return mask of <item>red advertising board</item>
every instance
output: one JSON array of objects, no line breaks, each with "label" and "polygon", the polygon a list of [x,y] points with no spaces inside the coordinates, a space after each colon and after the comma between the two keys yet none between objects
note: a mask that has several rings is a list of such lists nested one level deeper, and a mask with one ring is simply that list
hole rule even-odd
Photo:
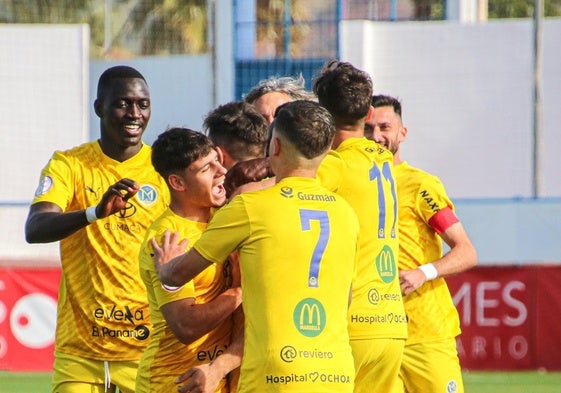
[{"label": "red advertising board", "polygon": [[[559,322],[561,311],[561,265],[549,266],[511,266],[479,267],[447,279],[455,303],[459,311],[462,327],[462,335],[457,339],[462,367],[469,370],[518,370],[544,368],[550,370],[561,370],[561,328]],[[48,371],[52,369],[54,340],[56,320],[56,302],[61,269],[0,268],[0,369],[16,371]]]},{"label": "red advertising board", "polygon": [[60,277],[60,268],[40,269],[27,269],[1,268],[0,273],[0,369],[14,371],[47,371],[52,369],[57,307],[56,302]]},{"label": "red advertising board", "polygon": [[518,370],[543,368],[551,370],[561,370],[561,329],[558,318],[561,314],[561,266],[536,266],[502,267],[479,267],[447,279],[449,287],[460,315],[462,333],[458,340],[458,348],[463,369],[486,370]]}]

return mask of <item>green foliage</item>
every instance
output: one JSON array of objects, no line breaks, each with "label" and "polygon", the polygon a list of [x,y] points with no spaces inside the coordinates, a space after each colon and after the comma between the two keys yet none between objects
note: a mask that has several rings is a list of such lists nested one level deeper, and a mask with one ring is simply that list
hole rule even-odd
[{"label": "green foliage", "polygon": [[89,25],[91,37],[90,46],[90,54],[92,58],[114,57],[119,58],[145,55],[205,53],[208,49],[207,40],[207,0],[111,0],[111,10],[106,10],[106,2],[97,0],[0,0],[0,22],[13,23],[84,23]]},{"label": "green foliage", "polygon": [[[488,0],[488,14],[489,18],[524,18],[533,17],[534,13],[534,0]],[[561,16],[561,0],[544,0],[544,16],[548,17],[557,16]]]},{"label": "green foliage", "polygon": [[420,20],[441,20],[445,18],[445,0],[414,0],[414,15],[415,19]]}]

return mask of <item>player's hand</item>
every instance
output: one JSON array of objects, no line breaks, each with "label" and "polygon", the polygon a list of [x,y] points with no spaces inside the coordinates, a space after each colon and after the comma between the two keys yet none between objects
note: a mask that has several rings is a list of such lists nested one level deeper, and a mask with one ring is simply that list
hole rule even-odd
[{"label": "player's hand", "polygon": [[215,391],[222,377],[210,364],[204,364],[196,367],[193,367],[176,379],[175,383],[178,384],[178,391],[181,393],[211,393]]},{"label": "player's hand", "polygon": [[130,179],[125,178],[120,180],[116,183],[109,187],[107,191],[103,195],[101,200],[96,208],[96,216],[99,218],[103,218],[116,213],[126,208],[128,200],[138,192],[139,186],[136,182]]},{"label": "player's hand", "polygon": [[424,273],[419,269],[414,269],[412,270],[400,270],[399,272],[400,286],[402,294],[406,296],[420,287],[426,282],[426,277]]},{"label": "player's hand", "polygon": [[226,190],[228,198],[232,197],[237,189],[242,185],[253,182],[258,182],[269,177],[273,177],[274,175],[271,168],[269,158],[257,158],[238,162],[226,172],[224,186]]},{"label": "player's hand", "polygon": [[172,232],[168,228],[164,233],[161,240],[161,246],[158,242],[156,238],[149,239],[154,251],[154,261],[156,269],[159,275],[162,267],[175,257],[185,253],[188,244],[188,240],[184,238],[180,240],[181,236],[179,232]]}]

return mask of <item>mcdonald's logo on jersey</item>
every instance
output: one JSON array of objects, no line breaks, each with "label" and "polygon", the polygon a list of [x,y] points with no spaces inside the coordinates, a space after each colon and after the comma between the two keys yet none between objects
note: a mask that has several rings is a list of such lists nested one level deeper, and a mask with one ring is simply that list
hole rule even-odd
[{"label": "mcdonald's logo on jersey", "polygon": [[152,206],[157,202],[158,198],[158,193],[157,189],[153,186],[149,184],[145,184],[140,186],[139,190],[136,195],[138,200],[142,205],[147,206]]},{"label": "mcdonald's logo on jersey", "polygon": [[311,298],[307,298],[300,301],[296,306],[293,313],[293,319],[296,329],[303,335],[309,337],[314,337],[319,335],[325,327],[326,323],[326,316],[324,307],[318,300]]},{"label": "mcdonald's logo on jersey", "polygon": [[379,275],[383,282],[388,283],[392,282],[396,278],[397,272],[397,266],[394,254],[392,249],[387,245],[385,245],[377,256],[376,259],[376,267]]}]

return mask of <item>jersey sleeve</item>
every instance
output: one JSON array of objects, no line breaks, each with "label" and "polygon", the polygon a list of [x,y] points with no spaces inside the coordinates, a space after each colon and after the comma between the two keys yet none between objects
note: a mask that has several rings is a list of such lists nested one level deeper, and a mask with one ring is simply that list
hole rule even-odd
[{"label": "jersey sleeve", "polygon": [[250,221],[245,206],[244,199],[244,195],[238,195],[232,199],[229,203],[218,210],[209,223],[207,229],[193,247],[206,259],[214,263],[222,263],[227,259],[231,252],[237,249],[241,243],[249,237],[250,231]]},{"label": "jersey sleeve", "polygon": [[153,291],[155,300],[159,308],[166,304],[175,301],[191,297],[195,299],[195,290],[193,280],[189,281],[185,285],[178,287],[164,287],[159,278],[154,265],[153,259],[154,251],[150,239],[153,237],[160,240],[167,227],[158,225],[159,228],[150,228],[140,249],[139,258],[140,273],[145,285],[150,287]]},{"label": "jersey sleeve", "polygon": [[335,150],[331,150],[322,161],[317,172],[317,177],[322,185],[330,191],[335,192],[338,190],[345,171],[345,162]]},{"label": "jersey sleeve", "polygon": [[416,199],[416,210],[423,221],[435,229],[439,234],[452,224],[455,216],[454,211],[454,206],[447,194],[442,182],[436,176],[430,176],[423,180],[419,188]]},{"label": "jersey sleeve", "polygon": [[55,204],[65,211],[74,193],[74,187],[72,164],[66,156],[61,152],[56,151],[47,164],[42,170],[38,186],[36,190],[32,204],[40,202],[49,202]]}]

